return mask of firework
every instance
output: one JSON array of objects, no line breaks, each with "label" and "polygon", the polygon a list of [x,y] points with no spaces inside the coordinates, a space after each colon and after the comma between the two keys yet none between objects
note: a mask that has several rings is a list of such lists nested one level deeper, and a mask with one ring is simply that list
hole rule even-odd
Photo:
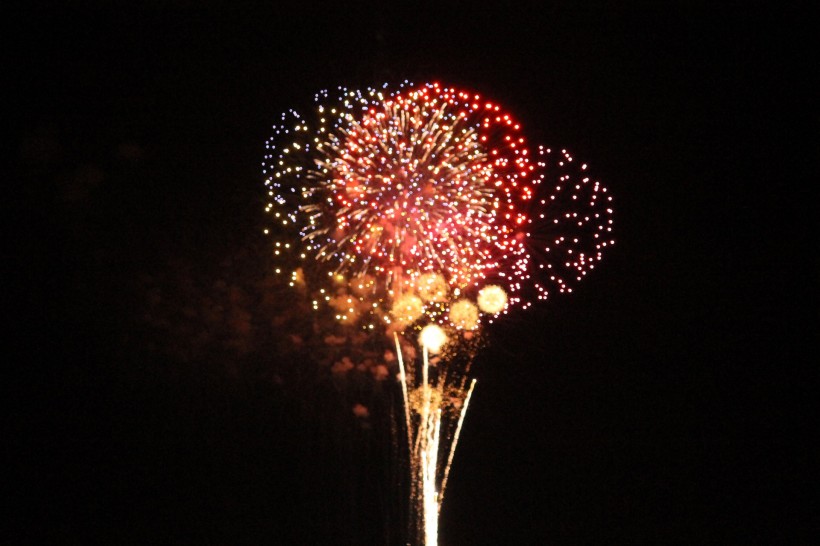
[{"label": "firework", "polygon": [[323,91],[315,96],[316,106],[305,115],[290,110],[276,127],[263,164],[269,198],[266,210],[273,218],[274,254],[282,259],[282,271],[307,265],[326,274],[331,284],[315,303],[315,308],[332,300],[329,294],[345,281],[368,285],[353,296],[364,304],[359,311],[337,312],[340,321],[361,322],[363,328],[373,329],[376,322],[391,323],[394,301],[411,294],[424,300],[423,313],[428,321],[451,327],[447,302],[466,296],[474,299],[491,284],[504,292],[504,305],[479,305],[479,322],[515,306],[528,307],[535,300],[547,298],[551,290],[568,291],[600,261],[604,248],[612,243],[611,196],[565,150],[558,153],[540,146],[531,151],[517,120],[497,104],[474,94],[433,83],[417,86],[404,85],[392,92],[382,89]]},{"label": "firework", "polygon": [[568,292],[596,266],[612,242],[612,197],[569,152],[529,146],[519,122],[499,105],[474,93],[433,83],[414,86],[406,83],[393,90],[379,89],[323,91],[316,95],[314,107],[303,114],[291,111],[284,115],[267,147],[264,168],[269,199],[266,208],[273,222],[269,230],[280,275],[289,275],[289,285],[311,296],[314,310],[333,317],[340,326],[365,329],[376,342],[396,342],[411,471],[412,523],[420,543],[436,544],[437,520],[453,455],[474,383],[467,378],[483,324],[516,307],[525,308],[555,292]]},{"label": "firework", "polygon": [[459,435],[475,384],[475,379],[465,388],[464,376],[448,377],[450,370],[446,368],[438,369],[438,378],[432,379],[427,345],[422,340],[423,352],[420,374],[411,367],[409,373],[405,367],[397,336],[396,344],[405,412],[405,424],[410,452],[411,490],[412,522],[419,542],[428,545],[437,544],[438,530],[438,517]]}]

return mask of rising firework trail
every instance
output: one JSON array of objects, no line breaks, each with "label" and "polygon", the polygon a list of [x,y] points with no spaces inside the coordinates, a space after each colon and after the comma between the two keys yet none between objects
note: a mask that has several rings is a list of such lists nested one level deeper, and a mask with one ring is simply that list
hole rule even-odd
[{"label": "rising firework trail", "polygon": [[313,308],[346,328],[364,330],[376,345],[394,349],[401,389],[410,475],[411,532],[418,544],[437,544],[438,517],[455,450],[475,383],[467,375],[481,337],[481,326],[517,307],[524,309],[556,292],[568,292],[599,263],[612,240],[612,197],[570,153],[528,144],[520,123],[497,103],[478,94],[433,83],[413,85],[406,82],[396,88],[325,91],[316,94],[314,107],[303,113],[290,110],[274,128],[263,163],[272,225],[268,229],[279,265],[276,272],[287,277],[289,284],[309,295]]},{"label": "rising firework trail", "polygon": [[[471,380],[466,390],[463,381],[449,381],[446,372],[441,372],[436,380],[431,379],[428,347],[424,345],[421,366],[421,378],[412,379],[408,375],[404,365],[399,342],[396,337],[396,345],[405,413],[405,426],[408,434],[407,441],[411,451],[410,470],[414,479],[411,483],[411,495],[413,526],[423,538],[423,544],[438,544],[438,518],[454,454],[476,380]],[[446,433],[452,428],[452,436]],[[446,455],[446,459],[440,459],[440,455]]]}]

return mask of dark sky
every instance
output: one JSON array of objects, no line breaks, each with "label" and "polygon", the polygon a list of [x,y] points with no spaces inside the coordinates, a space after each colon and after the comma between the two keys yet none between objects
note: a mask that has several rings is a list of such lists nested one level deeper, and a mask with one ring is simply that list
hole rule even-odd
[{"label": "dark sky", "polygon": [[[809,52],[809,19],[802,9],[702,2],[547,2],[528,5],[348,3],[330,9],[310,1],[250,8],[232,1],[81,2],[59,7],[43,2],[9,11],[5,74],[14,163],[6,184],[7,259],[8,411],[5,523],[0,542],[11,544],[394,544],[403,530],[390,450],[388,394],[365,385],[331,381],[326,370],[281,353],[280,323],[266,313],[261,170],[264,142],[277,113],[306,103],[319,88],[434,79],[491,95],[522,120],[531,141],[569,149],[590,164],[616,197],[616,248],[576,292],[494,326],[473,370],[479,382],[462,437],[441,518],[441,544],[613,544],[797,543],[817,534],[817,496],[806,472],[816,464],[815,365],[807,351],[817,343],[817,245],[809,243],[809,217],[816,209],[807,189],[816,181],[817,121],[806,80],[817,62]],[[352,415],[354,402],[370,407],[367,420]]]}]

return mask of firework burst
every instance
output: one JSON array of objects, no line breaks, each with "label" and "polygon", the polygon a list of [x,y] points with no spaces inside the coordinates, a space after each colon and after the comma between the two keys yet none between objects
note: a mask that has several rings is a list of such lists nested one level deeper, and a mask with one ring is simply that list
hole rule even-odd
[{"label": "firework burst", "polygon": [[[282,257],[283,270],[295,270],[295,263],[316,264],[332,283],[369,281],[369,292],[357,296],[373,305],[359,313],[340,313],[340,320],[363,319],[365,329],[378,321],[390,323],[393,300],[412,292],[426,301],[422,315],[443,326],[455,326],[445,302],[475,295],[489,283],[501,287],[507,295],[503,308],[482,315],[494,315],[508,308],[548,297],[551,290],[568,291],[598,263],[611,240],[611,197],[566,150],[558,153],[540,146],[532,152],[516,119],[497,104],[480,96],[433,83],[417,86],[404,85],[392,92],[382,89],[324,91],[316,95],[316,106],[305,116],[291,110],[275,128],[264,163],[269,200],[266,210],[274,219],[274,253]],[[432,281],[438,282],[439,301],[423,297]],[[316,303],[330,300],[326,293]]]},{"label": "firework burst", "polygon": [[[612,197],[569,152],[529,146],[519,122],[498,104],[475,93],[435,84],[412,85],[406,83],[393,90],[379,89],[323,91],[315,96],[315,106],[303,115],[294,111],[284,114],[267,146],[264,168],[272,226],[273,251],[280,264],[276,273],[289,276],[289,285],[310,295],[314,310],[331,315],[341,326],[364,329],[383,343],[395,343],[400,371],[410,463],[414,531],[422,544],[436,543],[438,514],[456,444],[474,383],[466,379],[483,324],[514,307],[527,307],[555,292],[568,292],[596,266],[612,242]],[[415,353],[424,357],[414,364]]]}]

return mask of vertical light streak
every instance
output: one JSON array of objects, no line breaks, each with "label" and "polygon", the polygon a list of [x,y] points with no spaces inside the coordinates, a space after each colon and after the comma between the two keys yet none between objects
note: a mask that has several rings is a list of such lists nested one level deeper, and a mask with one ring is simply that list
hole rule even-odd
[{"label": "vertical light streak", "polygon": [[[409,457],[411,507],[411,523],[420,543],[426,546],[435,546],[438,541],[438,520],[443,500],[443,496],[461,429],[476,381],[472,380],[467,390],[457,379],[457,374],[448,374],[444,368],[448,363],[440,361],[435,365],[439,368],[436,374],[431,374],[429,352],[423,345],[420,369],[413,370],[408,374],[401,351],[398,335],[394,334],[399,366],[399,376],[404,404]],[[454,429],[452,419],[458,414]],[[446,458],[442,456],[446,449]]]},{"label": "vertical light streak", "polygon": [[408,397],[407,380],[401,349],[399,342],[398,335],[394,333],[394,338],[395,342],[400,373],[400,380],[402,391],[404,404],[406,428],[408,443],[408,447],[412,446],[412,437],[410,411],[410,406]]},{"label": "vertical light streak", "polygon": [[425,476],[424,477],[424,496],[423,500],[424,512],[425,545],[437,545],[438,519],[440,507],[439,497],[436,488],[436,476],[440,435],[441,415],[440,407],[429,417],[427,428],[427,448],[423,454]]},{"label": "vertical light streak", "polygon": [[467,392],[459,418],[458,422],[451,446],[444,472],[439,498],[439,503],[443,503],[443,499],[455,451],[459,438],[462,426],[473,390],[476,383],[476,379],[473,379]]}]

